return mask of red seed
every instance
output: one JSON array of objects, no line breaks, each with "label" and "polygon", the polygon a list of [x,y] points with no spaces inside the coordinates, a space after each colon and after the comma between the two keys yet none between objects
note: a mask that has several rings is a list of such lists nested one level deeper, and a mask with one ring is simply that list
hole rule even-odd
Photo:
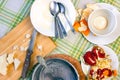
[{"label": "red seed", "polygon": [[94,71],[95,70],[90,70],[90,75],[93,75]]}]

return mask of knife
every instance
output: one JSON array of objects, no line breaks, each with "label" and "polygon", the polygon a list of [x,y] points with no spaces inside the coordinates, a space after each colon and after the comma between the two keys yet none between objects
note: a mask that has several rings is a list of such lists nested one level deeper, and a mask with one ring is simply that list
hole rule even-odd
[{"label": "knife", "polygon": [[37,32],[34,28],[31,38],[28,49],[27,48],[26,57],[24,63],[23,69],[22,72],[22,78],[24,79],[26,77],[27,71],[29,67],[31,58],[31,56],[33,52],[34,45],[37,33]]}]

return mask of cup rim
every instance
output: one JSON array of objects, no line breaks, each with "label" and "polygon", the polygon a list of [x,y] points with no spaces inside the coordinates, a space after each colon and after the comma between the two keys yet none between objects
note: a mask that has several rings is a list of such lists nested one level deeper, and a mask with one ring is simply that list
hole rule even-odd
[{"label": "cup rim", "polygon": [[[100,8],[95,10],[89,15],[88,20],[88,26],[91,32],[96,35],[99,36],[107,36],[114,32],[116,28],[117,23],[117,19],[115,14],[113,13],[114,12],[109,9],[104,8]],[[91,26],[93,25],[90,25],[90,21],[95,12],[100,11],[101,10],[106,10],[108,12],[112,13],[112,14],[114,17],[115,21],[114,26],[111,31],[105,34],[101,34],[97,33],[94,31],[93,30]]]}]

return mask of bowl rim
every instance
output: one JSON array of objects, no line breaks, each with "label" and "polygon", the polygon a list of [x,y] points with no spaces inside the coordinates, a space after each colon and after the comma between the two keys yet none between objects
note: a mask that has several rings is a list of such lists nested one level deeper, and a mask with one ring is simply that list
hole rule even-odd
[{"label": "bowl rim", "polygon": [[[99,36],[104,36],[102,37],[107,36],[114,32],[117,26],[117,20],[116,15],[113,13],[114,12],[109,9],[104,8],[100,8],[98,9],[97,9],[92,12],[91,13],[88,18],[88,26],[91,32],[96,35]],[[112,13],[113,17],[114,15],[115,21],[114,26],[112,30],[109,32],[105,34],[101,34],[97,33],[94,31],[93,30],[91,26],[93,25],[90,25],[90,21],[92,17],[93,15],[94,17],[94,13],[98,11],[100,11],[101,10],[106,10],[108,12]]]}]

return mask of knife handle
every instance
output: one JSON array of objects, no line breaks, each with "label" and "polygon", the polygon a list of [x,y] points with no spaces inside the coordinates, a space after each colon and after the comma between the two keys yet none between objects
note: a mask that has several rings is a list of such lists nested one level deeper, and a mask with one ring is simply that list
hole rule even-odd
[{"label": "knife handle", "polygon": [[27,49],[27,54],[25,55],[27,55],[25,59],[23,69],[22,74],[22,78],[25,78],[26,77],[29,66],[30,65],[31,55],[33,52],[34,51],[28,50]]}]

